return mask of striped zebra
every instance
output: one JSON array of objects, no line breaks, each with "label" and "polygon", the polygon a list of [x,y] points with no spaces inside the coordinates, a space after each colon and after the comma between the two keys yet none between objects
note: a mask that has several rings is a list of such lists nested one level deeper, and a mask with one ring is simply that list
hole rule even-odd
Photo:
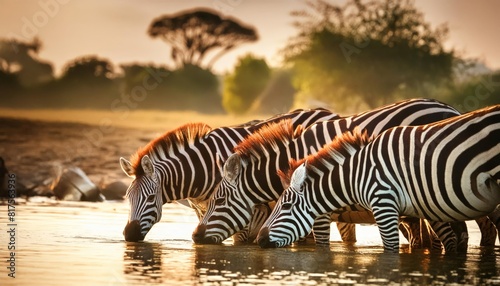
[{"label": "striped zebra", "polygon": [[[319,122],[302,131],[293,127],[289,123],[273,124],[253,134],[234,148],[235,153],[224,163],[224,176],[219,186],[210,199],[207,212],[193,233],[192,237],[195,243],[220,243],[235,233],[245,228],[251,220],[253,210],[256,205],[276,200],[283,191],[283,185],[276,173],[287,166],[290,159],[300,159],[318,150],[325,144],[330,142],[335,136],[358,126],[368,131],[368,133],[374,135],[392,127],[402,125],[419,125],[438,121],[459,114],[456,110],[445,104],[429,99],[414,99],[400,102],[356,115],[335,120]],[[330,234],[330,216],[324,216],[314,227],[315,242],[328,243]]]},{"label": "striped zebra", "polygon": [[339,118],[339,116],[325,109],[314,109],[312,110],[298,110],[285,114],[278,115],[263,121],[253,121],[249,123],[236,126],[212,129],[208,125],[200,123],[187,124],[164,134],[149,143],[132,156],[131,161],[120,158],[121,168],[126,174],[134,179],[131,183],[126,194],[130,204],[130,210],[127,224],[123,232],[126,241],[142,241],[153,225],[161,219],[163,205],[170,202],[187,200],[200,218],[206,208],[206,202],[221,178],[222,164],[232,153],[232,149],[247,136],[270,123],[285,119],[291,119],[294,126],[302,125],[308,126],[317,121]]},{"label": "striped zebra", "polygon": [[289,186],[280,197],[271,215],[259,232],[258,240],[260,247],[280,247],[291,243],[310,230],[316,217],[342,207],[357,203],[372,211],[386,251],[399,251],[398,220],[400,216],[424,218],[433,221],[461,221],[474,219],[490,214],[500,202],[500,104],[424,126],[397,127],[383,132],[371,140],[366,132],[345,133],[316,153],[290,164],[289,174],[293,171]]}]

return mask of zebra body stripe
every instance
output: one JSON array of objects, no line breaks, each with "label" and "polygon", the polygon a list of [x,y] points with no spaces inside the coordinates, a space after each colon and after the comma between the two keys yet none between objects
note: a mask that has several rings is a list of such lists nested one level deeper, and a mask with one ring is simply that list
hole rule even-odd
[{"label": "zebra body stripe", "polygon": [[[311,228],[314,217],[333,210],[331,206],[337,207],[357,203],[373,211],[386,250],[396,250],[399,246],[399,237],[397,231],[398,217],[403,216],[419,217],[435,221],[461,221],[479,218],[492,212],[500,202],[500,104],[431,124],[421,126],[397,127],[383,132],[370,142],[366,135],[353,134],[344,134],[316,154],[310,156],[291,167],[297,168],[292,176],[293,182],[280,198],[270,217],[259,234],[261,246],[282,246],[299,238],[294,236],[296,230],[287,233],[282,230],[290,227],[290,221],[296,221],[295,227]],[[370,170],[363,173],[362,169]]]},{"label": "zebra body stripe", "polygon": [[[294,125],[309,124],[321,120],[328,120],[340,117],[325,109],[315,109],[311,110],[298,110],[278,115],[263,121],[253,121],[249,123],[236,126],[224,127],[213,129],[204,124],[198,123],[187,124],[169,132],[153,140],[135,154],[130,162],[123,158],[119,161],[126,174],[134,178],[127,191],[127,197],[130,203],[129,219],[124,233],[126,241],[135,241],[142,240],[154,224],[161,219],[163,204],[187,199],[200,218],[206,208],[206,201],[209,197],[221,178],[222,166],[221,162],[228,158],[232,153],[233,147],[247,136],[270,123],[285,119],[290,119]],[[151,166],[151,172],[145,172],[145,165]]]},{"label": "zebra body stripe", "polygon": [[[213,240],[222,241],[235,232],[239,231],[249,223],[251,219],[253,206],[278,199],[283,190],[283,184],[276,174],[278,170],[286,168],[290,159],[300,159],[320,149],[324,144],[328,143],[337,135],[360,126],[371,135],[375,135],[382,130],[401,125],[416,125],[434,122],[460,114],[454,109],[435,100],[415,99],[400,102],[348,117],[335,120],[318,122],[305,129],[299,136],[286,127],[286,123],[277,124],[259,131],[246,139],[235,148],[235,155],[228,159],[227,164],[231,161],[238,161],[234,164],[239,166],[238,177],[229,179],[224,177],[209,202],[207,212],[199,224],[200,232],[196,230],[193,236],[205,237],[209,241]],[[232,224],[236,215],[240,218],[243,213],[244,223]],[[199,239],[202,244],[204,239]],[[286,131],[280,132],[280,128]]]}]

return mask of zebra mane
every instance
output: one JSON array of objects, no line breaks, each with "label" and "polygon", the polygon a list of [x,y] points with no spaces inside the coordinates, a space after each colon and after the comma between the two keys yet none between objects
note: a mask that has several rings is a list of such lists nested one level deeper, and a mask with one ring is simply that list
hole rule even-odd
[{"label": "zebra mane", "polygon": [[238,154],[243,158],[258,157],[272,149],[278,148],[278,146],[283,145],[297,137],[302,133],[303,129],[301,125],[294,129],[291,118],[278,121],[277,123],[271,123],[261,128],[257,131],[249,135],[241,143],[234,147],[234,152]]},{"label": "zebra mane", "polygon": [[328,161],[334,160],[338,164],[342,165],[346,157],[348,157],[359,151],[364,146],[368,144],[372,139],[367,133],[366,130],[362,132],[357,126],[352,132],[348,131],[340,135],[335,137],[332,141],[317,152],[299,160],[292,159],[290,160],[288,169],[278,171],[278,174],[283,182],[289,183],[292,175],[296,168],[305,162],[308,169],[312,168],[316,168]]},{"label": "zebra mane", "polygon": [[139,149],[136,153],[131,156],[131,162],[135,175],[138,176],[145,174],[141,164],[141,160],[144,156],[149,154],[153,161],[156,153],[168,153],[173,147],[182,148],[201,138],[211,131],[213,129],[204,123],[189,123],[167,132],[151,141],[145,146]]}]

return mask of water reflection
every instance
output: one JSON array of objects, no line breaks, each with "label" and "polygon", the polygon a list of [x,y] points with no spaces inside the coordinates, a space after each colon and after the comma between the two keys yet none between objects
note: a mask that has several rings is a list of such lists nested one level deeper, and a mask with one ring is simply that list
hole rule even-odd
[{"label": "water reflection", "polygon": [[150,282],[162,282],[162,243],[151,243],[147,242],[141,243],[131,242],[127,242],[124,255],[124,273],[128,277],[142,278],[143,279]]},{"label": "water reflection", "polygon": [[[5,280],[7,268],[0,268],[0,285],[34,285],[33,280],[38,285],[202,285],[329,285],[335,284],[394,285],[426,284],[441,285],[452,283],[459,285],[500,285],[500,247],[476,247],[480,239],[480,231],[473,224],[469,229],[471,240],[468,252],[464,254],[443,254],[402,248],[399,254],[384,254],[381,243],[373,240],[378,234],[377,228],[373,229],[374,236],[365,231],[354,245],[333,241],[328,247],[317,247],[310,244],[278,249],[261,249],[256,245],[194,245],[190,239],[191,230],[196,226],[197,217],[187,219],[183,207],[168,206],[166,219],[156,225],[148,235],[148,242],[138,243],[125,243],[121,233],[128,211],[128,205],[121,203],[63,203],[50,201],[30,202],[15,208],[21,210],[16,218],[19,226],[19,246],[16,250],[16,255],[19,259],[19,272],[15,280]],[[7,225],[6,216],[0,216],[0,225]],[[9,256],[0,250],[0,259],[6,261]],[[0,241],[6,241],[6,236],[0,232]]]},{"label": "water reflection", "polygon": [[384,273],[389,273],[386,279],[380,281],[390,281],[392,272],[399,259],[398,255],[384,253],[380,250],[367,249],[362,252],[346,252],[344,244],[338,244],[332,247],[300,246],[290,248],[268,249],[261,249],[256,246],[240,246],[236,248],[231,246],[195,246],[196,265],[200,282],[208,282],[216,280],[255,284],[282,281],[288,281],[297,280],[333,283],[348,282],[366,283],[370,277],[379,277]]},{"label": "water reflection", "polygon": [[448,254],[430,253],[424,250],[414,250],[404,249],[400,254],[384,253],[381,247],[358,247],[342,243],[333,243],[328,247],[317,247],[313,245],[301,245],[287,248],[273,249],[262,249],[254,245],[188,245],[188,241],[184,242],[182,247],[176,246],[167,241],[160,243],[128,243],[125,251],[124,260],[124,274],[135,281],[140,280],[154,282],[190,281],[195,284],[224,285],[253,284],[267,284],[272,282],[277,285],[298,281],[323,284],[349,284],[354,283],[372,285],[383,285],[390,284],[442,285],[447,283],[493,285],[500,283],[500,274],[498,266],[500,251],[499,247],[474,248],[466,254]]}]

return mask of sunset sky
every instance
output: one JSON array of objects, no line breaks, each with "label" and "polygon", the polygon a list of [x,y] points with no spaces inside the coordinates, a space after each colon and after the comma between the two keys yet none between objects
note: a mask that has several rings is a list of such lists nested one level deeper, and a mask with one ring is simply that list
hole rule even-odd
[{"label": "sunset sky", "polygon": [[[220,72],[231,70],[237,58],[248,52],[265,57],[271,65],[277,65],[279,61],[278,50],[284,47],[286,40],[297,31],[290,25],[293,20],[289,11],[305,8],[304,2],[297,0],[200,0],[141,1],[123,0],[90,1],[76,0],[44,0],[30,1],[0,0],[0,37],[13,37],[29,40],[38,35],[44,45],[39,57],[55,64],[56,72],[60,72],[63,65],[69,61],[84,55],[96,55],[111,60],[115,65],[134,62],[165,64],[171,63],[168,46],[159,39],[153,39],[147,36],[146,31],[152,20],[158,16],[196,7],[204,7],[221,10],[226,15],[235,17],[257,29],[260,38],[259,42],[243,45],[221,58],[214,67],[215,71]],[[416,0],[416,6],[424,12],[428,21],[434,26],[447,22],[451,31],[446,46],[453,48],[466,57],[479,57],[491,68],[500,69],[500,18],[497,14],[500,10],[500,1],[490,0],[469,1],[465,0]]]}]

